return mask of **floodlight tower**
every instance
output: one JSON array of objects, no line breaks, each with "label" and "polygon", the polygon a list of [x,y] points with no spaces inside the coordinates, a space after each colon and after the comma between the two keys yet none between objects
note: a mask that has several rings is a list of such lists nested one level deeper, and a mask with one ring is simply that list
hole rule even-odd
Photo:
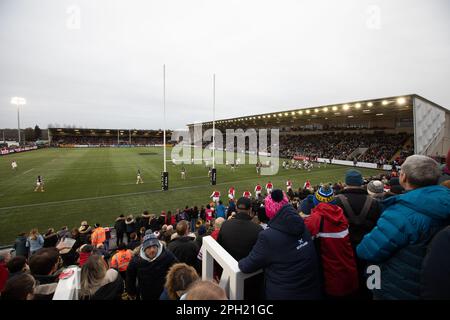
[{"label": "floodlight tower", "polygon": [[25,105],[26,104],[26,100],[25,98],[17,97],[13,97],[11,100],[11,104],[15,104],[17,107],[17,112],[18,130],[18,140],[19,146],[21,143],[20,124],[19,106],[21,105]]}]

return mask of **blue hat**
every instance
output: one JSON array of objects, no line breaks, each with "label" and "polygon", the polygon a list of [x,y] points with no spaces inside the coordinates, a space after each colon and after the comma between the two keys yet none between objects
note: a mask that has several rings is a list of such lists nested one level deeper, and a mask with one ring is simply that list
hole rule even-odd
[{"label": "blue hat", "polygon": [[203,225],[201,225],[198,230],[198,235],[201,236],[207,233],[205,232],[207,231],[205,226]]},{"label": "blue hat", "polygon": [[359,186],[359,187],[363,185],[362,173],[357,170],[351,169],[346,172],[345,181],[346,185],[351,186]]},{"label": "blue hat", "polygon": [[310,215],[311,211],[311,209],[315,206],[314,203],[314,195],[308,195],[301,203],[300,207],[300,211],[304,214],[306,215]]},{"label": "blue hat", "polygon": [[315,206],[322,202],[327,203],[334,203],[334,195],[332,187],[328,186],[321,186],[318,190],[314,195],[313,201]]},{"label": "blue hat", "polygon": [[151,233],[153,234],[149,234],[145,235],[143,241],[142,246],[143,250],[151,246],[156,246],[159,248],[161,244],[155,234]]}]

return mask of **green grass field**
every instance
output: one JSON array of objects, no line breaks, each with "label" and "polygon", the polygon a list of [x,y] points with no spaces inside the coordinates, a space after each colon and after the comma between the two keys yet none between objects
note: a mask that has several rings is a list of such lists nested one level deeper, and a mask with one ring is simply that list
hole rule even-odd
[{"label": "green grass field", "polygon": [[[257,176],[254,165],[242,165],[233,172],[224,165],[217,165],[217,186],[213,188],[210,184],[206,167],[202,165],[186,165],[187,180],[180,180],[180,167],[168,162],[170,190],[165,192],[161,191],[160,180],[163,152],[162,148],[154,147],[140,148],[45,149],[0,157],[0,245],[11,244],[19,232],[27,232],[37,226],[42,234],[49,226],[58,229],[65,225],[70,228],[79,226],[82,220],[86,220],[91,224],[113,225],[115,218],[121,214],[140,215],[144,209],[157,214],[162,210],[173,210],[187,206],[207,204],[213,189],[220,190],[223,200],[227,200],[227,191],[230,186],[235,186],[237,196],[247,189],[253,193],[257,181],[263,185],[270,179],[276,188],[284,188],[287,178],[292,179],[295,190],[309,178],[313,184],[343,180],[347,167],[329,165],[325,168],[314,168],[312,172],[301,170],[280,170],[276,176]],[[43,175],[45,184],[45,193],[33,192],[37,175]],[[136,172],[139,167],[145,184],[136,185]],[[361,169],[364,175],[377,174],[377,170]],[[10,165],[14,159],[18,162],[18,170],[14,173]]]}]

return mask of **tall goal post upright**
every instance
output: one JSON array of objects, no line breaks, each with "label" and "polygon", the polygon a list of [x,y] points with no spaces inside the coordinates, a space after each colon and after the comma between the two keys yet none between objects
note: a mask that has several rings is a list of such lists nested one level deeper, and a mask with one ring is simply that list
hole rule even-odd
[{"label": "tall goal post upright", "polygon": [[163,171],[161,174],[161,186],[163,191],[167,191],[169,188],[169,175],[167,171],[166,160],[166,100],[165,79],[165,63],[163,66],[163,119],[163,159]]},{"label": "tall goal post upright", "polygon": [[216,185],[217,181],[216,182],[217,176],[217,171],[215,165],[215,74],[213,74],[213,157],[212,162],[211,179],[211,183],[212,185]]}]

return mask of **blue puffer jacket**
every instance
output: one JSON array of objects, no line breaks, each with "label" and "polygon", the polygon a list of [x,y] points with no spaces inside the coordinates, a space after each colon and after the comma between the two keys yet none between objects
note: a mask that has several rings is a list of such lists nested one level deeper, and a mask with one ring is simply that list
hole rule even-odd
[{"label": "blue puffer jacket", "polygon": [[375,298],[384,299],[420,299],[420,274],[428,243],[436,232],[448,224],[450,217],[450,189],[442,186],[430,186],[413,190],[401,195],[388,198],[382,203],[385,209],[373,230],[365,236],[357,248],[357,253],[360,258],[379,265],[381,272],[381,288],[373,291]]},{"label": "blue puffer jacket", "polygon": [[265,289],[266,299],[281,299],[285,300],[292,299],[319,299],[321,296],[318,259],[313,242],[310,235],[303,222],[303,220],[296,212],[292,205],[285,205],[272,219],[268,224],[269,228],[259,233],[257,241],[249,255],[239,261],[239,267],[243,272],[248,273],[254,272],[261,268],[264,268],[265,276]]}]

